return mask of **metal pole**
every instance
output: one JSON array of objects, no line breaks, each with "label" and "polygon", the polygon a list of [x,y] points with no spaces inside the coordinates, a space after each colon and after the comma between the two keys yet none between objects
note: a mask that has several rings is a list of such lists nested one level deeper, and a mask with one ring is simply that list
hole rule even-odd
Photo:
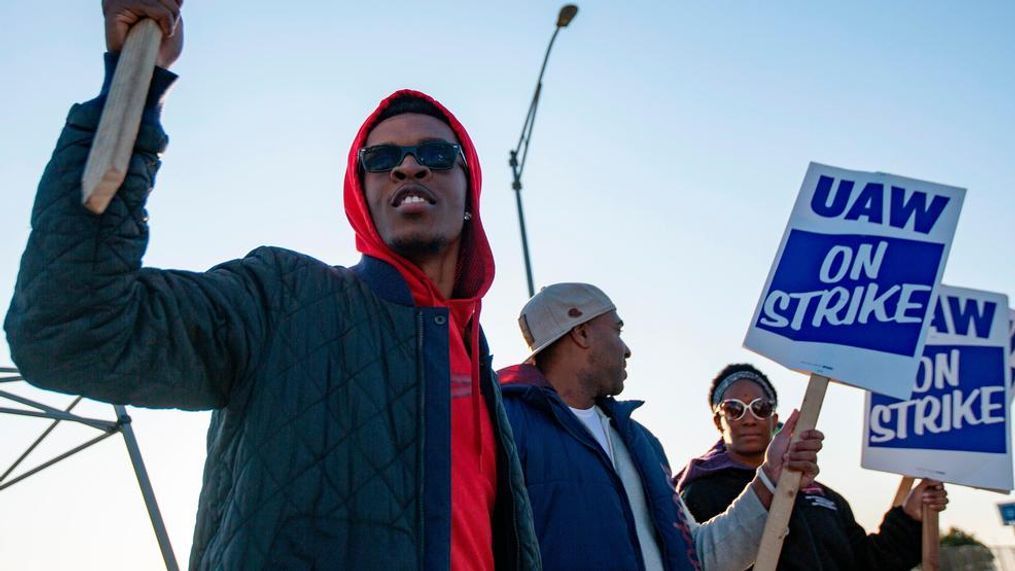
[{"label": "metal pole", "polygon": [[[509,158],[509,164],[512,168],[513,180],[512,187],[516,194],[516,202],[518,214],[529,297],[534,295],[534,282],[532,274],[531,259],[529,250],[521,196],[522,185],[521,177],[526,161],[537,109],[541,93],[542,81],[552,47],[561,28],[560,24],[555,29],[546,50],[533,96],[516,148],[510,151]],[[519,161],[519,153],[521,153],[521,160]]]},{"label": "metal pole", "polygon": [[151,520],[166,567],[167,571],[179,571],[179,567],[175,558],[153,490],[134,434],[131,427],[131,420],[123,405],[114,405],[126,446]]},{"label": "metal pole", "polygon": [[530,299],[534,294],[534,286],[527,237],[522,204],[521,191],[520,183],[515,189],[517,209],[518,213],[523,252],[527,280],[528,292]]},{"label": "metal pole", "polygon": [[[55,419],[50,425],[4,473],[0,475],[0,482],[3,482],[20,464],[56,427],[61,421],[61,419]],[[79,396],[63,411],[69,413],[83,398]]]},{"label": "metal pole", "polygon": [[33,411],[0,407],[0,414],[9,414],[50,419],[55,419],[76,422],[89,426],[98,430],[104,431],[115,430],[117,425],[111,422],[81,417],[61,411],[50,412],[46,411]]},{"label": "metal pole", "polygon": [[[169,540],[131,425],[131,420],[123,406],[113,405],[118,418],[116,422],[112,422],[78,416],[70,412],[83,398],[78,396],[64,411],[5,391],[0,391],[0,399],[7,399],[37,410],[28,410],[0,407],[0,414],[10,414],[50,419],[54,421],[7,470],[0,474],[0,490],[5,489],[119,432],[123,435],[134,470],[168,571],[179,571]],[[102,434],[21,474],[10,480],[6,480],[20,464],[27,458],[61,421],[68,421],[80,423],[102,431]],[[0,367],[0,374],[12,374],[16,376],[0,378],[0,383],[10,381],[22,380],[16,368]]]},{"label": "metal pole", "polygon": [[7,482],[0,484],[0,490],[5,489],[48,467],[81,451],[113,435],[117,432],[114,430],[105,433],[34,468]]}]

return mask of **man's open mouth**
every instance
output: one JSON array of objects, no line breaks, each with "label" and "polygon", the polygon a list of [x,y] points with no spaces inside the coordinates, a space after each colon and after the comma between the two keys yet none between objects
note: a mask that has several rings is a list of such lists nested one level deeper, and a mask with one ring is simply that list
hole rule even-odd
[{"label": "man's open mouth", "polygon": [[394,194],[390,202],[391,206],[398,207],[404,204],[417,204],[421,203],[436,204],[436,199],[432,192],[420,185],[410,184],[402,187]]}]

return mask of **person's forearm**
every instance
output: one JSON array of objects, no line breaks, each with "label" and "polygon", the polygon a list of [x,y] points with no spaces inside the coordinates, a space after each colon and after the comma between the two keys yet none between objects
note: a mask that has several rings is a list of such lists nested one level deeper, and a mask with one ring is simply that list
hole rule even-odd
[{"label": "person's forearm", "polygon": [[[103,96],[74,106],[39,185],[31,220],[31,229],[5,325],[12,356],[27,380],[43,388],[88,396],[94,399],[151,406],[210,407],[225,400],[221,390],[204,382],[211,377],[187,364],[200,362],[182,336],[193,335],[208,336],[197,323],[186,329],[175,326],[187,301],[210,306],[206,301],[182,297],[196,288],[181,284],[174,274],[140,268],[149,234],[144,204],[160,165],[158,156],[168,141],[158,122],[158,101],[175,76],[163,70],[153,78],[152,91],[124,181],[105,213],[96,216],[81,205],[81,177],[102,110]],[[171,362],[191,374],[186,380],[177,379],[166,363]],[[115,57],[107,54],[107,77],[111,75]]]},{"label": "person's forearm", "polygon": [[[763,480],[761,475],[756,473],[754,478],[748,486],[753,489],[757,497],[766,510],[770,509],[772,501],[774,498],[774,486],[778,484],[771,476],[771,471],[763,464],[758,470],[764,470],[767,480]],[[770,484],[773,489],[768,488]]]},{"label": "person's forearm", "polygon": [[756,558],[767,517],[767,510],[752,485],[748,485],[745,489],[724,512],[705,522],[692,527],[692,533],[703,571],[741,571],[751,566]]},{"label": "person's forearm", "polygon": [[[119,300],[126,299],[131,280],[129,276],[139,269],[148,234],[144,218],[143,201],[158,168],[157,154],[165,138],[152,127],[142,128],[139,146],[147,151],[136,154],[131,160],[130,171],[114,202],[103,216],[95,216],[81,205],[81,176],[101,110],[101,101],[94,100],[74,107],[40,183],[31,219],[32,230],[23,256],[13,299],[5,324],[13,358],[27,378],[47,388],[76,393],[78,372],[85,377],[84,368],[93,367],[105,340],[86,335],[100,329],[81,325],[103,311],[113,320]],[[80,330],[82,334],[74,343],[68,343],[67,335]]]}]

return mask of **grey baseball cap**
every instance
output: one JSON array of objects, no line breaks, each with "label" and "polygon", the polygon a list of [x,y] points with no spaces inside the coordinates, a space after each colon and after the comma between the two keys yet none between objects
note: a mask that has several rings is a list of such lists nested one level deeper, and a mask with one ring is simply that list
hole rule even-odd
[{"label": "grey baseball cap", "polygon": [[609,297],[595,286],[583,283],[558,283],[543,288],[525,304],[519,316],[519,325],[526,342],[531,352],[527,361],[577,326],[616,309]]}]

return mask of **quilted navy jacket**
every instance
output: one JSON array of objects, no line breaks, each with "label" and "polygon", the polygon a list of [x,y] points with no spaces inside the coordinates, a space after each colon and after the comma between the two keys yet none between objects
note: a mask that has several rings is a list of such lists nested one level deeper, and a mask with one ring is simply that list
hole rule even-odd
[{"label": "quilted navy jacket", "polygon": [[[149,234],[144,207],[167,139],[158,123],[143,122],[126,181],[104,215],[93,216],[80,205],[80,177],[101,108],[94,102],[74,106],[41,182],[32,215],[32,229],[5,326],[13,357],[27,380],[41,387],[125,405],[214,410],[208,436],[207,459],[190,564],[198,569],[448,569],[450,536],[450,397],[446,309],[415,307],[402,277],[390,264],[368,257],[352,269],[332,267],[290,251],[266,247],[202,273],[140,267]],[[539,555],[518,458],[485,346],[480,386],[496,432],[499,486],[494,516],[494,550],[498,569],[538,569]]]},{"label": "quilted navy jacket", "polygon": [[[631,508],[622,483],[610,459],[537,368],[530,365],[517,365],[499,371],[505,406],[514,431],[530,497],[535,526],[546,568],[558,570],[637,570],[645,568]],[[660,443],[649,431],[630,417],[641,401],[617,401],[607,397],[596,402],[608,415],[631,455],[640,474],[664,563],[669,570],[700,569],[691,538],[675,499],[675,493],[669,482],[669,466]]]}]

